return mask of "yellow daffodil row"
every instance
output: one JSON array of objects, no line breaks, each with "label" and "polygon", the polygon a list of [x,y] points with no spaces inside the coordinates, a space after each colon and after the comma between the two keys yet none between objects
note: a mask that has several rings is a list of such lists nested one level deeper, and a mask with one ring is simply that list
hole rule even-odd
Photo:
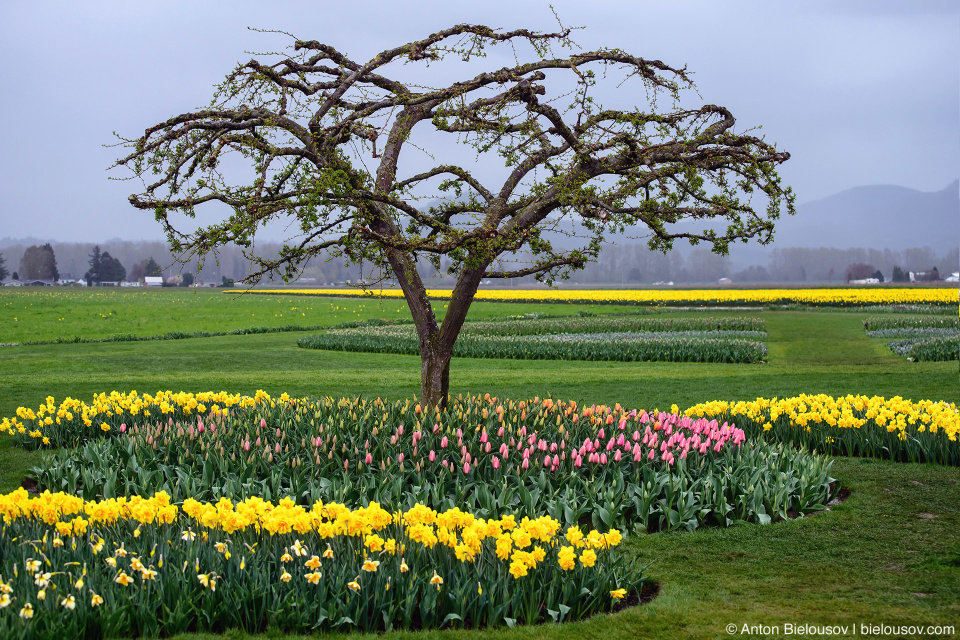
[{"label": "yellow daffodil row", "polygon": [[[65,493],[44,493],[33,498],[21,488],[0,498],[0,638],[28,629],[39,638],[115,636],[130,632],[129,623],[153,636],[177,634],[188,628],[261,628],[266,610],[279,630],[302,631],[338,628],[343,621],[369,632],[411,625],[416,611],[424,628],[444,626],[454,619],[477,627],[503,623],[505,617],[535,623],[547,615],[538,604],[545,599],[549,610],[565,609],[573,619],[607,609],[643,583],[641,570],[614,549],[622,540],[619,531],[585,533],[576,525],[563,530],[551,517],[485,519],[455,508],[439,512],[419,504],[403,512],[388,512],[375,503],[352,510],[340,504],[319,502],[305,508],[286,498],[275,503],[255,498],[234,503],[224,498],[213,504],[189,499],[178,506],[165,493],[89,502]],[[113,616],[115,611],[132,605],[131,619]],[[263,611],[246,611],[249,606],[264,606]]]},{"label": "yellow daffodil row", "polygon": [[748,402],[733,402],[715,401],[696,405],[686,410],[685,414],[692,417],[745,416],[756,423],[763,424],[768,431],[781,415],[787,417],[794,425],[803,428],[813,424],[821,424],[842,428],[860,428],[872,422],[890,432],[914,430],[921,433],[927,431],[934,433],[942,431],[954,442],[960,435],[960,415],[955,404],[924,400],[915,402],[898,397],[888,399],[876,396],[849,395],[837,398],[822,394],[816,395],[802,394],[796,397],[780,399],[767,399],[761,398]]},{"label": "yellow daffodil row", "polygon": [[0,418],[0,434],[18,434],[46,440],[42,432],[42,428],[69,423],[79,418],[88,428],[98,428],[106,432],[114,428],[110,423],[115,416],[127,415],[146,418],[151,417],[160,418],[175,414],[181,416],[216,414],[233,407],[247,408],[263,403],[270,405],[279,402],[288,402],[291,398],[285,393],[275,400],[265,392],[258,390],[253,397],[223,392],[207,392],[195,393],[160,391],[153,395],[134,391],[122,393],[115,391],[95,395],[90,404],[68,397],[58,405],[51,395],[36,410],[26,407],[18,407],[15,416]]},{"label": "yellow daffodil row", "polygon": [[[502,560],[510,558],[515,562],[518,549],[525,563],[533,567],[544,555],[536,550],[537,542],[556,546],[561,523],[548,516],[532,519],[506,515],[499,519],[483,519],[455,508],[440,513],[419,503],[405,512],[388,512],[375,503],[352,510],[341,504],[317,502],[308,509],[285,497],[275,505],[255,496],[235,504],[225,497],[212,504],[189,499],[183,502],[182,511],[198,528],[230,534],[245,530],[265,531],[271,535],[314,532],[324,539],[346,536],[362,538],[369,551],[397,552],[399,543],[393,538],[384,539],[376,534],[391,525],[400,525],[406,538],[431,548],[438,543],[450,547],[461,561],[473,561],[480,552],[482,541],[489,538],[496,540],[497,554]],[[23,518],[34,518],[54,526],[61,537],[83,535],[90,526],[115,524],[121,520],[143,524],[168,524],[178,522],[181,509],[171,504],[169,495],[162,491],[149,498],[137,496],[96,501],[86,501],[74,495],[47,492],[33,498],[22,488],[0,497],[0,515],[8,526]],[[570,548],[603,549],[617,546],[623,538],[617,529],[601,535],[596,529],[584,534],[577,525],[567,528],[564,537]],[[583,559],[585,566],[592,566],[596,554],[589,554]],[[532,546],[534,550],[529,558],[523,550]],[[183,535],[185,539],[193,535],[191,527]]]},{"label": "yellow daffodil row", "polygon": [[698,404],[686,410],[686,416],[730,420],[749,434],[780,442],[784,441],[832,454],[866,456],[918,462],[934,462],[951,465],[960,465],[960,412],[955,404],[928,400],[912,401],[899,397],[887,398],[876,396],[849,395],[836,398],[822,394],[816,395],[801,395],[789,398],[758,399],[747,402],[731,402],[717,401]]},{"label": "yellow daffodil row", "polygon": [[[910,287],[874,287],[866,288],[841,287],[835,288],[739,289],[642,289],[632,290],[540,289],[480,289],[475,296],[477,300],[505,302],[584,302],[614,304],[641,304],[645,305],[678,304],[733,305],[797,304],[837,306],[912,304],[958,305],[958,291],[954,288]],[[401,298],[403,293],[398,289],[378,289],[368,292],[358,289],[329,289],[273,290],[266,289],[256,293],[317,295],[352,297],[372,294],[376,297]],[[449,298],[453,292],[448,289],[430,289],[427,293],[432,298]]]}]

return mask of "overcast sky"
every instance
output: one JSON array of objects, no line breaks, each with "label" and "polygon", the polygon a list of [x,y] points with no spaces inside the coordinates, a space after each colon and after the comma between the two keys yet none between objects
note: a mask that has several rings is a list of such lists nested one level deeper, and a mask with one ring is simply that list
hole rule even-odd
[{"label": "overcast sky", "polygon": [[[247,27],[282,30],[330,44],[358,60],[464,21],[508,29],[556,30],[548,1],[495,0],[467,3],[449,2],[344,1],[104,2],[0,2],[0,214],[0,237],[85,241],[156,239],[163,237],[149,213],[133,210],[126,199],[140,184],[107,180],[125,173],[105,171],[123,149],[104,148],[115,131],[130,137],[173,115],[208,104],[214,84],[253,51],[280,50],[290,42],[283,36],[252,32]],[[552,1],[563,25],[586,27],[574,37],[583,48],[613,47],[692,70],[702,102],[725,105],[736,115],[738,131],[760,124],[765,138],[793,155],[780,171],[803,203],[860,185],[894,184],[925,191],[939,191],[960,176],[960,4],[954,0],[751,2],[704,0]]]}]

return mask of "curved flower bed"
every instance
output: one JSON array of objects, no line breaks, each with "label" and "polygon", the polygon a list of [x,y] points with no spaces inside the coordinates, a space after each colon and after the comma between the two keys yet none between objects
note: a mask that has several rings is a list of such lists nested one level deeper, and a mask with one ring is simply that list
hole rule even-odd
[{"label": "curved flower bed", "polygon": [[707,417],[731,421],[752,437],[759,437],[771,442],[786,443],[830,455],[861,456],[912,462],[930,462],[960,467],[960,412],[954,404],[926,400],[915,402],[898,397],[891,398],[851,395],[835,398],[825,395],[803,395],[792,398],[772,399],[759,398],[751,402],[712,402],[696,405],[686,410],[685,415],[693,417]]},{"label": "curved flower bed", "polygon": [[45,494],[32,499],[21,489],[0,498],[0,637],[58,638],[172,635],[190,630],[219,632],[232,627],[258,634],[268,627],[283,632],[309,633],[326,630],[382,631],[394,628],[477,627],[578,619],[611,608],[616,601],[641,589],[642,570],[619,554],[620,532],[584,531],[574,526],[564,530],[550,517],[483,519],[456,509],[439,513],[420,505],[393,514],[374,504],[353,511],[340,504],[315,503],[308,509],[285,499],[276,504],[257,499],[209,504],[187,499],[179,510],[165,493],[95,502],[63,494]]},{"label": "curved flower bed", "polygon": [[[597,529],[664,530],[728,524],[738,521],[765,523],[822,508],[830,494],[830,461],[781,446],[746,442],[742,430],[714,421],[603,406],[580,407],[575,403],[536,398],[519,402],[479,396],[453,399],[448,411],[426,411],[413,401],[389,403],[356,399],[234,399],[230,410],[196,406],[185,396],[179,412],[167,402],[173,396],[162,394],[161,408],[139,396],[115,397],[116,404],[100,404],[100,409],[113,415],[87,418],[93,426],[56,424],[61,441],[78,443],[76,448],[51,452],[33,472],[41,487],[92,497],[147,493],[162,488],[177,499],[203,499],[292,496],[297,502],[335,501],[357,506],[373,500],[397,510],[419,501],[439,510],[459,506],[486,518],[511,513],[533,517],[546,514],[567,525],[589,522]],[[30,438],[32,424],[19,424],[13,429],[27,446],[49,436]]]}]

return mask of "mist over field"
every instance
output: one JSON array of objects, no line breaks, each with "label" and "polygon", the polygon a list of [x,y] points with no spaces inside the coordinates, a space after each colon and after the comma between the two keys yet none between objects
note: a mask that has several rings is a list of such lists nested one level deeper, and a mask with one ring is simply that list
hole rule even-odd
[{"label": "mist over field", "polygon": [[[914,273],[937,268],[943,278],[957,270],[960,257],[960,182],[955,181],[940,191],[926,192],[890,185],[858,187],[798,206],[797,214],[779,220],[773,243],[765,247],[756,243],[732,245],[729,257],[717,256],[704,246],[692,247],[681,241],[667,255],[647,249],[640,230],[606,246],[598,261],[573,274],[570,283],[635,285],[671,282],[678,284],[714,283],[720,278],[731,278],[734,283],[839,283],[845,281],[846,270],[853,264],[871,264],[890,281],[894,267]],[[225,278],[238,280],[249,274],[249,262],[237,247],[227,247],[217,259],[209,258],[201,271],[196,263],[179,266],[163,241],[109,238],[98,244],[129,269],[137,263],[153,256],[168,277],[184,272],[199,274],[199,281],[216,284]],[[15,272],[27,246],[52,243],[61,277],[83,277],[94,243],[70,243],[42,237],[0,239],[0,251],[9,272]],[[336,283],[370,277],[369,270],[335,258],[311,261],[300,275],[304,284]],[[436,285],[451,285],[454,279],[427,266],[424,273]],[[281,247],[277,241],[267,241],[256,246],[257,255],[275,255]],[[534,278],[516,279],[506,285],[533,284]],[[557,236],[551,239],[562,245],[564,238]]]}]

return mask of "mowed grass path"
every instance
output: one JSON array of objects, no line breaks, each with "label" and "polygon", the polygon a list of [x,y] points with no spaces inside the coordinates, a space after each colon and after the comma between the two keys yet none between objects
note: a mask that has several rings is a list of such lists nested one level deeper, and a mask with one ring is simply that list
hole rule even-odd
[{"label": "mowed grass path", "polygon": [[[956,468],[838,459],[832,474],[853,493],[847,501],[817,516],[767,527],[747,526],[631,538],[628,548],[650,566],[648,574],[661,585],[660,596],[649,604],[576,624],[478,632],[431,632],[414,637],[697,638],[727,637],[726,624],[780,625],[791,624],[847,624],[960,625],[960,472]],[[768,325],[769,363],[761,365],[565,362],[456,359],[450,368],[453,392],[487,393],[512,398],[548,395],[590,403],[620,403],[627,406],[664,409],[714,399],[746,399],[811,393],[884,395],[960,401],[957,363],[910,363],[888,352],[884,341],[865,337],[860,313],[816,312],[758,312]],[[34,406],[48,395],[89,399],[92,393],[115,390],[223,390],[251,393],[260,388],[274,394],[409,397],[420,389],[418,357],[300,350],[295,346],[297,333],[147,342],[49,345],[0,349],[0,415],[9,415],[20,405]],[[40,456],[0,443],[0,491],[11,491]],[[231,306],[216,307],[218,311],[189,329],[209,331],[246,320]],[[530,312],[535,306],[476,303],[472,317],[492,317]],[[322,304],[344,307],[352,317],[330,317],[330,325],[358,317],[362,301],[323,299]],[[176,321],[181,309],[174,304],[157,308],[170,317],[156,320],[154,333],[185,328],[162,323]],[[545,305],[547,313],[561,314],[581,308]],[[714,312],[742,316],[749,312]]]}]

